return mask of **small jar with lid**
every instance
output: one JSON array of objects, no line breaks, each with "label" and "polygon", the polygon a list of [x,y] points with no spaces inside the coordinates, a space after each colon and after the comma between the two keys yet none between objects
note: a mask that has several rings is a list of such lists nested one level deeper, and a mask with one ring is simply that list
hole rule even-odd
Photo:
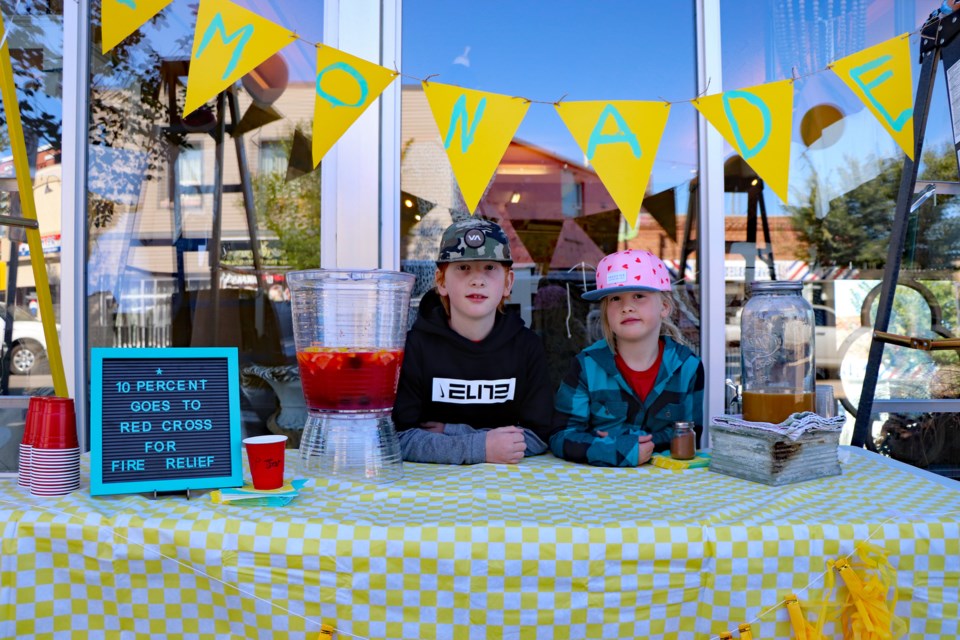
[{"label": "small jar with lid", "polygon": [[671,441],[670,448],[671,458],[678,460],[692,460],[696,455],[696,445],[695,424],[692,422],[676,422],[674,425],[674,433]]},{"label": "small jar with lid", "polygon": [[751,297],[741,313],[742,408],[744,420],[756,422],[780,423],[794,413],[814,410],[815,363],[814,358],[814,315],[812,307],[802,296],[802,283],[791,281],[758,281],[751,284]]}]

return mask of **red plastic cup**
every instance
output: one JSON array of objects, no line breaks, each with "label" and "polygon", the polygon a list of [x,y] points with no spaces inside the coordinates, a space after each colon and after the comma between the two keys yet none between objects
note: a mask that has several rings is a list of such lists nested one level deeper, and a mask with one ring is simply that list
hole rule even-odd
[{"label": "red plastic cup", "polygon": [[37,431],[37,425],[39,424],[46,402],[51,398],[43,396],[30,396],[26,417],[26,422],[22,444],[33,445]]},{"label": "red plastic cup", "polygon": [[72,449],[78,447],[75,412],[73,399],[67,398],[49,397],[43,405],[43,409],[33,445],[34,449]]},{"label": "red plastic cup", "polygon": [[20,447],[18,485],[29,488],[32,468],[32,450],[41,416],[46,397],[38,396],[30,397],[26,415],[24,432]]},{"label": "red plastic cup", "polygon": [[243,442],[246,448],[254,488],[260,490],[267,490],[280,488],[283,484],[284,461],[287,436],[279,435],[266,435],[246,438]]}]

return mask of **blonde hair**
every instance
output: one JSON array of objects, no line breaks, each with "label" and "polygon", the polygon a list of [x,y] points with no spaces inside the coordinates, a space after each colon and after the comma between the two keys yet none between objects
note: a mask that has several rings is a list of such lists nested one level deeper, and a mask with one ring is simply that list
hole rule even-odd
[{"label": "blonde hair", "polygon": [[[660,334],[662,336],[667,335],[677,342],[681,344],[685,342],[681,332],[672,319],[677,310],[677,303],[673,296],[672,292],[649,292],[659,294],[662,300],[666,303],[669,308],[667,317],[661,319]],[[607,313],[610,297],[606,296],[601,300],[600,313],[600,318],[602,333],[609,347],[613,353],[617,353],[616,337],[611,328],[608,320]]]},{"label": "blonde hair", "polygon": [[[435,274],[435,281],[437,285],[445,285],[445,274],[447,267],[455,263],[442,263],[437,266]],[[451,316],[449,296],[440,295],[438,291],[438,296],[448,318]],[[510,296],[508,293],[503,296],[498,304],[497,311],[501,313],[505,313],[505,305]],[[504,266],[505,287],[507,283],[509,275],[512,271],[512,266],[502,263],[498,263]]]}]

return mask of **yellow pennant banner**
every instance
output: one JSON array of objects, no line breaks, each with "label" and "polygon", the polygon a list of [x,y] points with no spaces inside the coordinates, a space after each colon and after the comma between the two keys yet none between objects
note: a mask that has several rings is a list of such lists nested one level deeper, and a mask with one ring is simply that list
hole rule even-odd
[{"label": "yellow pennant banner", "polygon": [[294,33],[256,14],[226,0],[201,0],[195,30],[188,80],[184,116],[190,113],[295,39]]},{"label": "yellow pennant banner", "polygon": [[670,111],[670,104],[662,102],[627,101],[585,101],[581,102],[564,102],[556,105],[556,110],[624,216],[631,228],[635,228],[658,148]]},{"label": "yellow pennant banner", "polygon": [[787,204],[793,107],[793,81],[785,80],[700,98],[693,100],[693,104],[783,201]]},{"label": "yellow pennant banner", "polygon": [[448,85],[423,82],[423,88],[439,131],[456,179],[469,211],[474,212],[491,178],[528,109],[529,103],[523,99]]},{"label": "yellow pennant banner", "polygon": [[912,64],[909,43],[909,34],[903,34],[834,62],[829,66],[858,97],[888,131],[909,158],[914,159],[913,90]]},{"label": "yellow pennant banner", "polygon": [[317,52],[317,72],[315,78],[315,100],[312,141],[312,153],[314,168],[319,164],[322,158],[344,133],[377,98],[398,74],[393,71],[330,47],[320,46]]},{"label": "yellow pennant banner", "polygon": [[103,0],[101,9],[102,13],[102,52],[105,54],[169,4],[172,0]]}]

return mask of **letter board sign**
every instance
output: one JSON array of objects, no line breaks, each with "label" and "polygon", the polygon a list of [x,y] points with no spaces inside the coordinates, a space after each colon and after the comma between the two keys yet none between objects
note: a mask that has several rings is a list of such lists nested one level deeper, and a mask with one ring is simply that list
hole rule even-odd
[{"label": "letter board sign", "polygon": [[91,495],[237,487],[242,485],[238,357],[236,348],[179,348],[147,349],[93,348],[91,369]]}]

